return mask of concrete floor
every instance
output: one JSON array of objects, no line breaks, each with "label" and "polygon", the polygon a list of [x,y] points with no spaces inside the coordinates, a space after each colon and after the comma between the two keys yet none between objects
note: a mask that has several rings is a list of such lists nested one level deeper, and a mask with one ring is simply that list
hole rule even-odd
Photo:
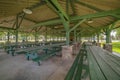
[{"label": "concrete floor", "polygon": [[41,66],[38,66],[37,63],[36,63],[32,61],[27,61],[24,55],[23,54],[14,56],[14,57],[5,53],[4,51],[0,51],[0,80],[64,80],[65,77],[68,71],[74,60],[74,56],[73,58],[69,60],[63,61],[61,57],[56,57],[58,56],[52,57],[49,59],[42,62]]}]

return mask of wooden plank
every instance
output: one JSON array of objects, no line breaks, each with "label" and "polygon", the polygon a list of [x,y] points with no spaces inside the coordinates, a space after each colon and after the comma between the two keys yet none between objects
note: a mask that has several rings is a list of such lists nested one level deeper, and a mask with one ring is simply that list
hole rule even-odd
[{"label": "wooden plank", "polygon": [[[120,76],[119,73],[113,68],[118,67],[113,65],[113,63],[109,59],[108,57],[105,57],[105,56],[101,50],[95,47],[94,47],[93,46],[90,48],[92,50],[92,53],[96,59],[96,60],[99,65],[100,66],[101,70],[105,76],[107,80],[120,80]],[[114,67],[113,66],[114,66]]]},{"label": "wooden plank", "polygon": [[[97,47],[93,48],[96,49],[98,52],[98,50],[102,52],[103,53],[98,54],[107,65],[118,75],[120,76],[120,65],[119,60],[118,62],[115,58],[111,58],[110,55],[109,57],[107,53],[106,55],[103,51],[103,49]],[[109,54],[110,54],[110,53],[109,52]]]},{"label": "wooden plank", "polygon": [[88,53],[87,54],[89,66],[89,71],[90,69],[89,73],[90,71],[90,79],[93,80],[106,80],[105,76],[104,75],[101,70],[101,69],[98,64],[93,55],[92,54],[92,53],[89,48],[90,47],[87,47],[87,51]]}]

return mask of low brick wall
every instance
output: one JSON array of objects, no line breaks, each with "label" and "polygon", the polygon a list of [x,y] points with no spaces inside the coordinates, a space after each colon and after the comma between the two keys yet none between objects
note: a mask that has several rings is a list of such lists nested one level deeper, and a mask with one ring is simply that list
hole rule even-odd
[{"label": "low brick wall", "polygon": [[112,44],[104,44],[103,46],[103,50],[104,49],[112,53]]},{"label": "low brick wall", "polygon": [[81,44],[81,42],[77,42],[73,44],[73,55],[76,55],[79,51]]},{"label": "low brick wall", "polygon": [[96,47],[97,46],[101,47],[101,43],[96,43]]},{"label": "low brick wall", "polygon": [[62,46],[62,59],[64,60],[72,58],[73,50],[73,45],[71,46]]}]

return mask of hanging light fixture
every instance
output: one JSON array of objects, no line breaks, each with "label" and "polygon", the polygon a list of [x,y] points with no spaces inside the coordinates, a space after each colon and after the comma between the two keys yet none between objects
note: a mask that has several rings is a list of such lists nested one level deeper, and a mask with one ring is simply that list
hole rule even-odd
[{"label": "hanging light fixture", "polygon": [[32,14],[32,11],[30,9],[26,8],[25,9],[24,7],[23,12],[27,14]]}]

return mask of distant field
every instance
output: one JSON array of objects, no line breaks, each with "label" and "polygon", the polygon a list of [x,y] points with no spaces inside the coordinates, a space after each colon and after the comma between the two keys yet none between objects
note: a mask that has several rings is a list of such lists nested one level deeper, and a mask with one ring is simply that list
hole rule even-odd
[{"label": "distant field", "polygon": [[112,43],[113,47],[113,51],[119,53],[120,53],[120,42],[114,42]]}]

